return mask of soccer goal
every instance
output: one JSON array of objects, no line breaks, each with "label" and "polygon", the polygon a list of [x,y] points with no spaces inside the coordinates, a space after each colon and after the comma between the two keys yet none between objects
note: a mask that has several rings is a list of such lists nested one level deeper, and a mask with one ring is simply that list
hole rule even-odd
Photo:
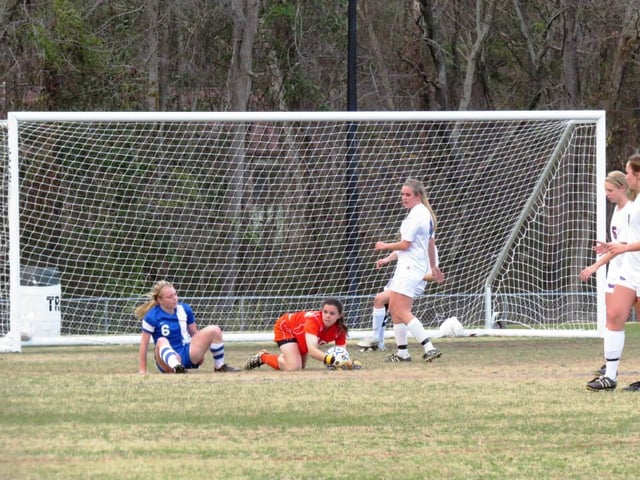
[{"label": "soccer goal", "polygon": [[437,239],[445,284],[429,286],[413,309],[427,327],[436,331],[443,320],[455,315],[468,331],[478,334],[596,336],[603,302],[595,281],[582,283],[577,273],[595,259],[592,248],[595,238],[605,238],[606,206],[603,191],[605,172],[605,116],[603,111],[503,112],[103,113],[10,113],[2,132],[2,254],[4,273],[0,280],[0,348],[18,352],[23,345],[138,342],[140,325],[132,313],[156,280],[167,279],[175,283],[180,299],[193,305],[200,325],[219,324],[228,339],[268,340],[275,320],[282,312],[317,308],[325,295],[343,299],[353,339],[369,329],[373,297],[393,274],[393,267],[376,270],[375,241],[396,239],[405,212],[398,191],[409,176],[423,181],[438,218]]}]

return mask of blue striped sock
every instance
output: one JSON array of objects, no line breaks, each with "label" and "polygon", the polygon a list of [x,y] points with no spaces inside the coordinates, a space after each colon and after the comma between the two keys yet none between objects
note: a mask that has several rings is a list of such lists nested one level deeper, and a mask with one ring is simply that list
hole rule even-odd
[{"label": "blue striped sock", "polygon": [[160,356],[164,362],[172,368],[173,368],[180,364],[180,362],[176,353],[170,346],[165,346],[160,349]]},{"label": "blue striped sock", "polygon": [[216,344],[218,343],[212,343],[209,348],[210,351],[213,357],[214,363],[214,368],[220,368],[224,363],[224,344],[222,343]]}]

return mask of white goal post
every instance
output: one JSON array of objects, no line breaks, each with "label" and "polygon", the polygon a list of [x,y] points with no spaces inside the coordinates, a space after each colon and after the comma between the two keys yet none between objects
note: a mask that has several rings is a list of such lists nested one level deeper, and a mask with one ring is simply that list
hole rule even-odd
[{"label": "white goal post", "polygon": [[429,286],[413,309],[434,336],[443,320],[455,315],[470,333],[504,335],[598,336],[603,317],[603,270],[594,281],[582,283],[577,273],[594,260],[593,241],[606,238],[605,165],[605,113],[601,111],[479,111],[473,112],[319,112],[253,113],[11,112],[0,133],[3,223],[0,232],[4,276],[0,278],[0,351],[19,351],[23,345],[120,343],[139,342],[140,323],[132,312],[157,279],[174,282],[180,298],[193,306],[199,325],[219,324],[228,340],[269,340],[274,322],[282,312],[316,308],[325,295],[343,299],[353,339],[363,335],[371,326],[372,299],[391,277],[394,267],[375,269],[374,241],[396,239],[405,212],[398,198],[402,182],[410,176],[423,181],[438,219],[437,240],[445,284]]}]

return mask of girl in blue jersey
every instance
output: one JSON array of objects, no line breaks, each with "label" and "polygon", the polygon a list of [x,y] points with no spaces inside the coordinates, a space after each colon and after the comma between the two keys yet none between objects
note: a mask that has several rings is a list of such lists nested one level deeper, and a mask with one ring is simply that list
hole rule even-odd
[{"label": "girl in blue jersey", "polygon": [[421,322],[413,315],[412,310],[415,292],[429,270],[437,281],[444,278],[437,264],[435,240],[434,236],[436,220],[432,209],[428,201],[424,187],[417,179],[407,179],[401,189],[402,205],[409,210],[409,214],[402,223],[400,231],[401,239],[397,242],[376,242],[375,250],[390,250],[397,254],[397,262],[394,275],[389,285],[389,310],[392,320],[397,349],[397,353],[390,355],[387,361],[396,362],[411,360],[408,350],[408,331],[418,340],[424,349],[423,360],[429,362],[441,356],[441,352],[433,346]]},{"label": "girl in blue jersey", "polygon": [[235,372],[240,371],[224,362],[224,346],[221,329],[217,326],[208,326],[198,330],[192,308],[188,304],[179,302],[175,289],[169,281],[158,281],[149,294],[149,301],[135,309],[135,316],[142,320],[142,331],[139,352],[139,374],[147,374],[147,352],[150,339],[153,338],[155,345],[154,356],[158,369],[163,373],[185,373],[187,369],[197,368],[203,363],[206,352],[210,351],[214,361],[214,372]]}]

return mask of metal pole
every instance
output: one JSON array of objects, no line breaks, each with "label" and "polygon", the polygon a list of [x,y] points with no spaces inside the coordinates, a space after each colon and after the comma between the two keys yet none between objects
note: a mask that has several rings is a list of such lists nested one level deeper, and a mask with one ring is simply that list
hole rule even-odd
[{"label": "metal pole", "polygon": [[[347,133],[347,167],[346,176],[348,199],[347,207],[348,223],[346,234],[347,250],[348,286],[349,296],[356,295],[359,281],[358,277],[359,263],[359,232],[358,185],[357,169],[358,165],[357,152],[357,122],[349,122]],[[347,111],[357,111],[357,81],[356,77],[357,67],[357,0],[349,0],[348,25],[348,68]]]}]

